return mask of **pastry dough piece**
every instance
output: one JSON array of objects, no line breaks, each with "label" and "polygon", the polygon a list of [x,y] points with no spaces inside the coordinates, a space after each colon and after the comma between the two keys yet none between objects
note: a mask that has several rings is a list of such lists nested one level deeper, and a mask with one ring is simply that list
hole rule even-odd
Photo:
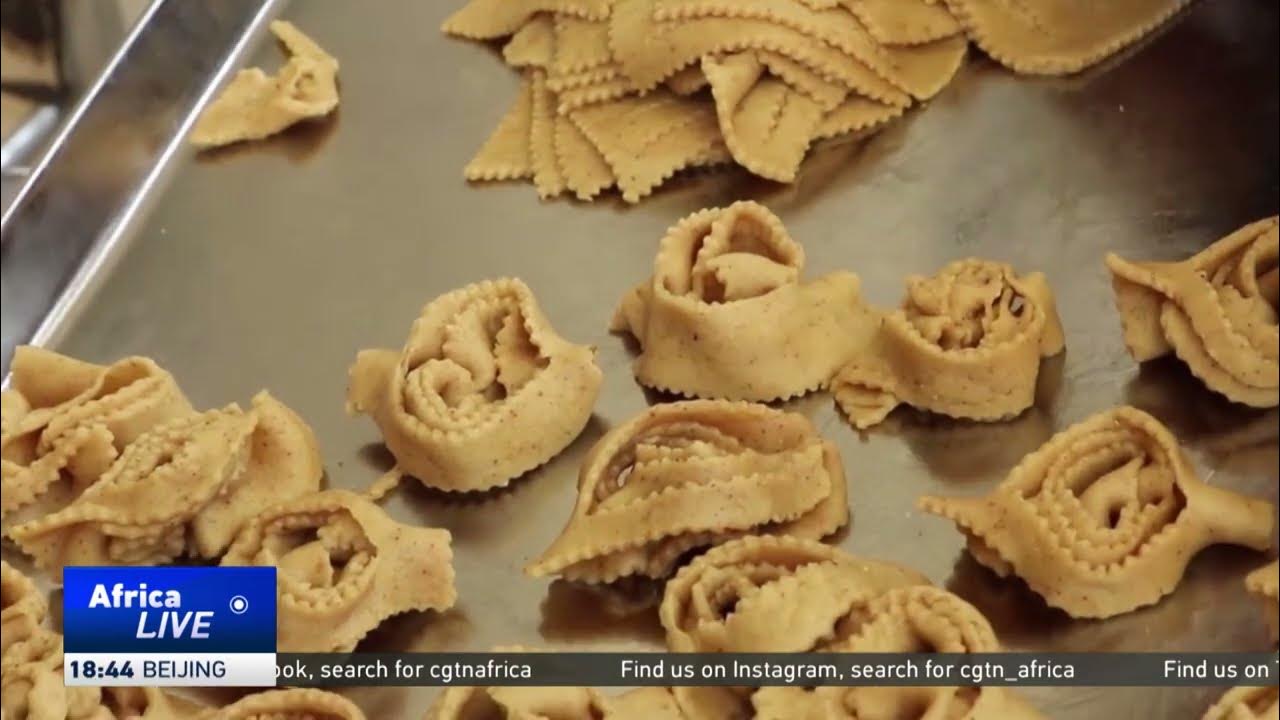
[{"label": "pastry dough piece", "polygon": [[538,13],[547,13],[572,16],[591,21],[605,20],[609,15],[610,7],[615,0],[525,0],[521,2],[513,2],[509,0],[471,0],[447,19],[442,26],[443,33],[474,40],[491,40],[511,35],[517,32]]},{"label": "pastry dough piece", "polygon": [[354,703],[341,695],[317,689],[299,689],[273,690],[247,695],[236,702],[201,717],[200,720],[313,720],[365,720],[366,716]]},{"label": "pastry dough piece", "polygon": [[1188,4],[1190,0],[1131,0],[1124,2],[1065,0],[946,0],[947,6],[964,27],[972,41],[995,60],[1018,73],[1037,75],[1063,75],[1078,72],[1113,55],[1151,32]]},{"label": "pastry dough piece", "polygon": [[106,687],[101,690],[101,704],[102,720],[116,719],[123,720],[187,720],[205,718],[210,709],[197,702],[167,693],[156,688],[128,687]]},{"label": "pastry dough piece", "polygon": [[812,138],[825,113],[820,102],[775,77],[763,77],[765,66],[755,52],[748,51],[719,58],[709,56],[702,59],[702,70],[711,87],[722,135],[736,162],[756,175],[780,182],[793,182]]},{"label": "pastry dough piece", "polygon": [[479,151],[464,169],[464,177],[471,181],[496,181],[531,178],[534,172],[530,152],[530,141],[532,129],[533,95],[533,80],[530,74],[522,83],[515,102]]},{"label": "pastry dough piece", "polygon": [[[631,89],[630,81],[610,81],[614,84],[571,91],[560,96],[560,113],[566,113],[595,147],[611,168],[624,201],[635,204],[680,170],[726,161],[730,158],[721,135],[714,107],[694,99],[680,97],[662,89],[645,95],[624,97]],[[573,99],[573,93],[584,91],[582,99]]]},{"label": "pastry dough piece", "polygon": [[1107,618],[1153,604],[1175,589],[1192,557],[1205,547],[1219,543],[1241,545],[1260,550],[1268,549],[1276,512],[1275,505],[1203,483],[1167,428],[1145,413],[1132,407],[1121,407],[1092,417],[1060,433],[1023,460],[991,495],[973,498],[921,498],[921,509],[954,521],[968,539],[972,557],[1001,576],[1018,575],[1050,604],[1077,618]]},{"label": "pastry dough piece", "polygon": [[103,720],[102,693],[97,687],[65,687],[63,679],[63,648],[61,635],[43,628],[28,640],[11,645],[0,659],[0,709],[5,719],[24,720]]},{"label": "pastry dough piece", "polygon": [[527,286],[519,280],[504,279],[476,284],[446,294],[429,303],[413,326],[402,351],[370,350],[360,352],[350,372],[348,410],[372,416],[401,471],[415,476],[426,485],[448,491],[477,491],[505,485],[512,479],[550,460],[578,436],[588,421],[603,378],[590,347],[569,343],[555,332]]},{"label": "pastry dough piece", "polygon": [[87,363],[40,348],[24,346],[17,348],[12,361],[11,389],[4,392],[1,446],[4,492],[0,502],[0,515],[7,525],[14,523],[16,511],[26,520],[66,505],[100,478],[126,445],[156,425],[194,412],[172,376],[147,358],[129,357],[106,367]]},{"label": "pastry dough piece", "polygon": [[823,538],[849,520],[844,472],[836,447],[820,437],[811,422],[802,416],[752,404],[721,401],[689,401],[656,406],[607,434],[592,448],[580,472],[578,501],[562,534],[525,570],[534,577],[559,574],[573,580],[604,584],[631,575],[665,578],[684,554],[748,532]]},{"label": "pastry dough piece", "polygon": [[541,14],[533,17],[517,32],[512,37],[503,48],[503,56],[508,65],[515,67],[523,67],[528,66],[546,68],[550,65],[555,55],[555,24],[552,15]]},{"label": "pastry dough piece", "polygon": [[[667,584],[660,612],[670,650],[690,652],[740,652],[943,653],[1000,652],[1000,648],[990,624],[975,608],[951,593],[931,585],[920,573],[887,563],[862,559],[820,543],[795,538],[747,536],[712,549],[686,566]],[[770,687],[748,692],[756,717],[813,719],[878,717],[1021,718],[1042,717],[1003,689],[830,687],[809,691],[800,688]],[[720,689],[704,689],[692,694],[677,691],[676,698],[692,700],[694,705],[737,705],[741,699]]]},{"label": "pastry dough piece", "polygon": [[1277,720],[1280,716],[1280,690],[1274,686],[1269,687],[1238,687],[1229,691],[1205,713],[1202,720]]},{"label": "pastry dough piece", "polygon": [[609,700],[605,720],[686,720],[686,716],[670,688],[658,687],[642,687],[622,694]]},{"label": "pastry dough piece", "polygon": [[666,586],[660,612],[670,651],[684,652],[807,652],[823,646],[851,607],[899,587],[928,584],[928,580],[917,572],[889,564],[856,558],[836,548],[809,539],[747,535],[714,548],[685,566]]},{"label": "pastry dough piece", "polygon": [[1280,590],[1280,560],[1255,571],[1246,578],[1246,586],[1249,592],[1255,595],[1260,601],[1263,607],[1273,643],[1280,641]]},{"label": "pastry dough piece", "polygon": [[880,422],[901,403],[954,417],[986,421],[1009,419],[1032,405],[1041,359],[1063,351],[1063,333],[1051,292],[1041,273],[1020,276],[1008,265],[970,258],[952,263],[931,278],[909,277],[907,297],[900,310],[885,317],[875,342],[838,372],[831,385],[838,404],[857,428],[864,429]]},{"label": "pastry dough piece", "polygon": [[[830,78],[844,78],[853,89],[879,100],[887,99],[859,82],[861,74],[855,68],[866,68],[901,92],[920,100],[930,98],[948,83],[964,59],[968,42],[956,26],[954,33],[926,43],[893,45],[879,43],[856,16],[843,7],[815,10],[793,0],[738,0],[730,4],[719,0],[638,0],[655,3],[654,19],[670,21],[648,29],[668,41],[674,58],[749,48],[778,51]],[[671,62],[659,57],[646,57],[650,64],[644,69],[670,67],[653,63]],[[625,60],[624,44],[614,45],[620,59]],[[663,26],[671,28],[669,32],[654,32]],[[621,32],[615,25],[615,39]]]},{"label": "pastry dough piece", "polygon": [[1257,407],[1274,407],[1280,404],[1280,329],[1277,324],[1277,306],[1280,301],[1280,234],[1277,216],[1246,225],[1186,261],[1171,263],[1126,261],[1113,254],[1107,256],[1128,350],[1139,363],[1174,352],[1206,386],[1235,402]]},{"label": "pastry dough piece", "polygon": [[8,563],[0,560],[0,657],[4,656],[12,645],[27,641],[42,631],[42,627],[48,611],[48,605],[45,597],[32,581]]},{"label": "pastry dough piece", "polygon": [[639,340],[641,353],[635,364],[636,378],[646,386],[691,397],[768,401],[793,397],[825,386],[832,374],[870,341],[878,322],[877,314],[861,301],[857,276],[847,272],[834,273],[806,283],[800,280],[804,265],[804,250],[788,235],[780,220],[764,207],[752,202],[738,202],[726,208],[703,210],[688,217],[669,230],[660,245],[652,278],[629,293],[616,311],[610,330],[628,332]]},{"label": "pastry dough piece", "polygon": [[932,42],[954,36],[963,32],[963,28],[947,8],[946,4],[938,0],[840,0],[858,19],[871,35],[879,42],[886,45],[917,45]]},{"label": "pastry dough piece", "polygon": [[[952,593],[930,585],[913,585],[865,595],[855,601],[837,623],[832,640],[817,648],[821,651],[847,653],[1001,653],[1001,648],[988,621],[974,607]],[[855,720],[868,717],[941,717],[971,720],[998,718],[1005,720],[1038,720],[1045,717],[1002,687],[959,688],[955,687],[822,687],[809,691],[796,688],[766,687],[755,692],[751,699],[760,717],[793,717],[815,720],[842,719]],[[800,710],[787,712],[788,707]]]},{"label": "pastry dough piece", "polygon": [[613,717],[606,714],[607,701],[594,689],[579,687],[452,687],[446,689],[434,707],[427,714],[423,720],[505,720],[509,718],[521,718],[527,720],[598,720],[603,717]]},{"label": "pastry dough piece", "polygon": [[275,506],[253,519],[240,533],[221,561],[226,566],[277,566],[278,589],[278,646],[281,652],[350,652],[359,640],[389,616],[416,610],[446,610],[456,602],[450,532],[398,524],[374,503],[346,490],[328,490]]},{"label": "pastry dough piece", "polygon": [[11,529],[11,537],[41,568],[57,573],[66,565],[163,564],[183,555],[207,558],[217,557],[231,542],[236,532],[264,507],[318,490],[323,469],[312,430],[294,413],[265,392],[255,397],[249,413],[234,406],[185,417],[157,427],[130,444],[117,462],[97,482],[63,510]]},{"label": "pastry dough piece", "polygon": [[290,57],[275,76],[269,76],[257,67],[241,70],[215,101],[207,107],[192,131],[191,142],[199,148],[217,147],[243,141],[259,140],[276,134],[301,121],[323,117],[331,113],[339,103],[337,79],[339,62],[289,22],[276,20],[269,27]]}]

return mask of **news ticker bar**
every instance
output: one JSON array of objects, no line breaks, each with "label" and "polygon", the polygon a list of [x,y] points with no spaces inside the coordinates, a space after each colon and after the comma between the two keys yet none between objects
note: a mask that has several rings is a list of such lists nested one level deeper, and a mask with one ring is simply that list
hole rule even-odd
[{"label": "news ticker bar", "polygon": [[1157,654],[1153,653],[846,654],[838,653],[773,654],[571,653],[388,653],[384,654],[158,653],[66,653],[63,667],[67,685],[110,686],[260,687],[449,686],[583,686],[606,687],[676,686],[897,686],[905,687],[998,686],[1180,687],[1275,686],[1280,675],[1276,653]]}]

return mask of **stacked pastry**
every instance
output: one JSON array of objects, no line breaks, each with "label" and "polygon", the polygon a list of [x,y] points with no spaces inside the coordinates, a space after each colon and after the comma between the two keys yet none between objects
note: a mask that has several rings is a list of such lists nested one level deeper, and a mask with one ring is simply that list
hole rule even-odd
[{"label": "stacked pastry", "polygon": [[524,74],[518,98],[464,172],[473,181],[530,179],[544,199],[568,192],[585,201],[614,186],[627,202],[637,202],[681,169],[734,163],[761,177],[785,183],[795,182],[802,159],[816,140],[871,132],[944,88],[962,64],[970,37],[999,61],[1021,73],[1050,74],[1072,73],[1107,57],[1155,28],[1189,0],[1148,0],[1103,8],[1056,0],[1031,0],[1015,4],[983,0],[472,0],[443,23],[445,33],[474,40],[502,40],[504,61]]},{"label": "stacked pastry", "polygon": [[615,185],[625,200],[635,203],[681,169],[734,162],[761,177],[791,183],[808,148],[816,140],[866,131],[897,117],[910,105],[933,96],[950,80],[964,59],[967,43],[960,26],[943,5],[925,0],[827,2],[772,0],[727,3],[702,0],[571,0],[560,2],[474,0],[444,22],[446,33],[475,40],[507,39],[502,56],[524,76],[516,102],[465,171],[471,180],[531,179],[543,198],[569,192],[586,200]]}]

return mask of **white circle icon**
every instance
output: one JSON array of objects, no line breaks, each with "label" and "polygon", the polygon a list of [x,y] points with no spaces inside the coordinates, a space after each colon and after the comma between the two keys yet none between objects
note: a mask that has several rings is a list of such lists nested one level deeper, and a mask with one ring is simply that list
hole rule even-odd
[{"label": "white circle icon", "polygon": [[248,610],[248,601],[244,596],[238,595],[231,598],[229,605],[232,612],[237,615],[242,614]]}]

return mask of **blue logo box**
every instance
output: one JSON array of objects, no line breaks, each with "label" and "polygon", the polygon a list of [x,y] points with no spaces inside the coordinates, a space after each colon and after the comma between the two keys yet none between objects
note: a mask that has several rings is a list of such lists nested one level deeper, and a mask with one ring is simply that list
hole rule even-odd
[{"label": "blue logo box", "polygon": [[276,567],[66,567],[63,574],[63,621],[66,653],[276,653]]}]

